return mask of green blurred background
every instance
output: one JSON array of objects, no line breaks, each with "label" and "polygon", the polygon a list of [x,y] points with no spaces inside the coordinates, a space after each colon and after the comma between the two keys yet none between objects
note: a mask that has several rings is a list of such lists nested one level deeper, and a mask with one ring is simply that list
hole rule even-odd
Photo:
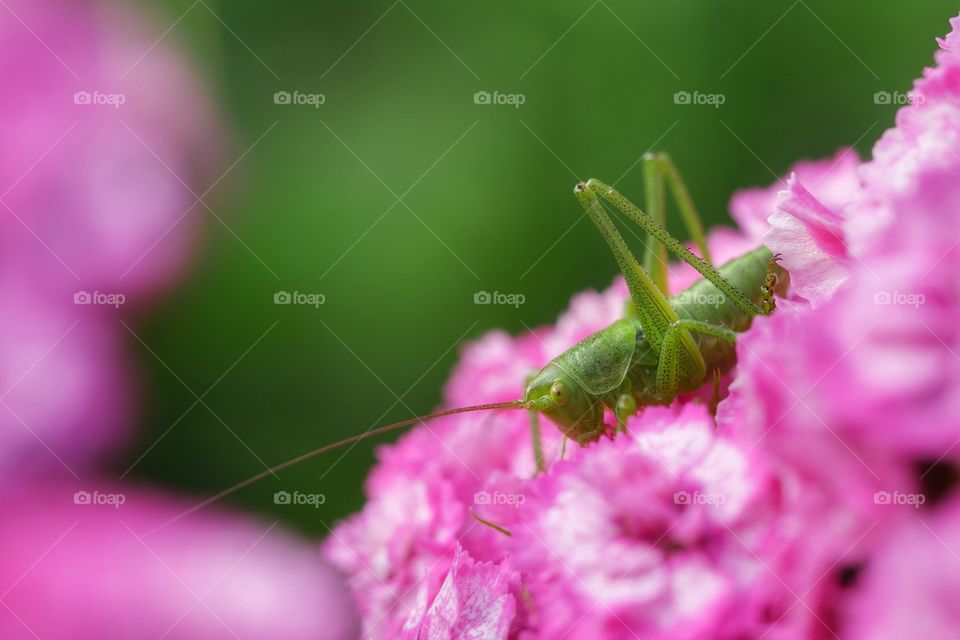
[{"label": "green blurred background", "polygon": [[[198,206],[191,215],[207,215],[207,235],[190,277],[142,320],[142,337],[188,387],[204,397],[202,404],[153,356],[130,345],[144,372],[143,430],[118,471],[142,457],[131,475],[203,496],[324,443],[435,408],[461,343],[496,327],[514,332],[553,321],[575,291],[608,286],[615,272],[614,261],[570,194],[576,178],[601,177],[637,199],[642,195],[640,156],[651,148],[672,153],[709,225],[728,223],[728,199],[736,189],[769,183],[798,159],[823,157],[852,144],[864,155],[893,119],[896,106],[875,103],[875,92],[904,92],[930,57],[959,5],[945,0],[918,3],[816,0],[631,2],[625,0],[455,3],[421,0],[282,2],[172,0],[148,3],[157,37],[178,20],[166,37],[179,42],[205,74],[233,138],[221,170],[243,155],[210,202],[229,230]],[[337,464],[337,454],[299,466],[232,496],[227,502],[287,521],[315,536],[363,504],[362,484],[380,440],[359,445]],[[276,490],[324,493],[328,502],[319,509],[272,504]],[[523,293],[523,307],[473,304],[479,290]],[[272,304],[280,290],[324,294],[321,307]],[[724,94],[723,106],[674,104],[677,91]],[[322,106],[274,104],[276,91],[325,95]],[[474,104],[477,91],[524,95],[523,106]]]}]

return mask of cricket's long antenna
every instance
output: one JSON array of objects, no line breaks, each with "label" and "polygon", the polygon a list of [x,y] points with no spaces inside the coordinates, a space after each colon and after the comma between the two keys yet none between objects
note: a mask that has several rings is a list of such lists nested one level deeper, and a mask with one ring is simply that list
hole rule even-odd
[{"label": "cricket's long antenna", "polygon": [[531,408],[532,404],[522,400],[494,403],[455,408],[408,419],[376,428],[305,453],[258,473],[211,496],[147,532],[142,538],[183,518],[225,497],[277,472],[332,450],[345,446],[417,423],[436,418],[462,413],[487,410]]}]

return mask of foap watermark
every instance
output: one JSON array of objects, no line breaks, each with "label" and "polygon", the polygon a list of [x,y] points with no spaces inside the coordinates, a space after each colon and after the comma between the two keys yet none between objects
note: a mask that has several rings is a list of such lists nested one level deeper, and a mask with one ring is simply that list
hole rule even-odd
[{"label": "foap watermark", "polygon": [[504,293],[497,291],[492,292],[484,291],[479,291],[475,293],[473,298],[474,304],[481,305],[509,305],[518,308],[525,303],[525,295],[518,293]]},{"label": "foap watermark", "polygon": [[894,105],[901,106],[911,104],[918,106],[924,103],[926,99],[924,95],[913,92],[906,92],[896,91],[892,92],[884,91],[879,91],[874,94],[874,104],[879,105]]},{"label": "foap watermark", "polygon": [[97,91],[90,92],[88,91],[78,91],[73,94],[73,103],[77,105],[106,106],[111,106],[118,109],[127,101],[124,93],[108,93]]},{"label": "foap watermark", "polygon": [[517,93],[502,93],[498,91],[491,92],[483,91],[479,91],[473,94],[473,103],[479,105],[509,105],[518,108],[526,102],[525,94]]},{"label": "foap watermark", "polygon": [[674,93],[673,100],[674,104],[681,105],[706,105],[718,108],[726,102],[726,98],[725,94],[719,93],[705,93],[698,91],[689,92],[687,91],[679,91]]},{"label": "foap watermark", "polygon": [[74,293],[73,300],[76,305],[98,305],[111,306],[118,308],[125,303],[125,295],[121,293],[111,293],[96,291],[90,292],[81,290]]},{"label": "foap watermark", "polygon": [[324,94],[320,93],[307,93],[296,90],[292,92],[286,91],[278,91],[274,93],[273,100],[274,104],[281,105],[310,106],[317,109],[326,102],[326,98]]},{"label": "foap watermark", "polygon": [[700,306],[707,306],[718,307],[726,303],[726,297],[723,293],[718,291],[710,293],[697,292],[688,290],[679,292],[674,298],[674,301],[681,304],[694,304]]},{"label": "foap watermark", "polygon": [[702,493],[698,491],[692,492],[682,490],[676,492],[673,497],[674,503],[680,505],[708,505],[718,507],[726,502],[726,497],[722,494]]},{"label": "foap watermark", "polygon": [[274,504],[281,505],[306,506],[310,506],[314,508],[318,508],[326,502],[325,494],[319,493],[305,493],[298,491],[289,492],[287,491],[276,491],[273,498]]},{"label": "foap watermark", "polygon": [[887,305],[910,306],[917,308],[925,303],[925,295],[918,293],[909,293],[897,291],[877,290],[873,296],[873,302],[877,305]]},{"label": "foap watermark", "polygon": [[73,503],[77,505],[111,506],[117,509],[126,502],[126,496],[122,493],[107,493],[96,491],[92,492],[81,490],[74,493],[73,498]]},{"label": "foap watermark", "polygon": [[474,493],[473,501],[475,505],[504,505],[513,506],[516,508],[525,503],[525,495],[521,493],[513,493],[496,491],[492,492],[482,490]]},{"label": "foap watermark", "polygon": [[291,292],[285,291],[276,291],[273,297],[274,304],[281,305],[300,305],[318,307],[326,303],[326,298],[324,294],[320,293],[311,293],[295,291]]},{"label": "foap watermark", "polygon": [[892,492],[884,491],[878,491],[873,495],[874,504],[881,505],[911,506],[917,509],[926,502],[926,498],[924,494],[918,493],[914,494],[897,491]]}]

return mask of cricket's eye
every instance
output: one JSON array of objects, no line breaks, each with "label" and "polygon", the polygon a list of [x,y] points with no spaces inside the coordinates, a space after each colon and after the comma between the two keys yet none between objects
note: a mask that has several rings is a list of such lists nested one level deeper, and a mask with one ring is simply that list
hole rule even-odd
[{"label": "cricket's eye", "polygon": [[550,391],[551,397],[555,404],[559,406],[564,405],[568,401],[569,397],[567,385],[559,381],[552,384]]}]

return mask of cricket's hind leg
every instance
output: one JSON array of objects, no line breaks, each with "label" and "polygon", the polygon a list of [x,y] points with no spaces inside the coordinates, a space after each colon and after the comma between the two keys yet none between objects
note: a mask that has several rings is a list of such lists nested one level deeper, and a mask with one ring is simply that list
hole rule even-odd
[{"label": "cricket's hind leg", "polygon": [[725,278],[710,264],[687,249],[663,227],[612,187],[596,179],[589,179],[586,184],[587,190],[593,192],[627,216],[653,237],[664,244],[672,253],[698,271],[703,277],[711,282],[722,292],[743,312],[752,316],[763,315],[764,311],[742,291]]},{"label": "cricket's hind leg", "polygon": [[[672,160],[666,153],[648,153],[643,158],[644,184],[647,212],[648,216],[661,227],[666,228],[666,207],[665,186],[669,188],[688,233],[700,252],[700,256],[709,266],[714,264],[707,244],[703,224],[688,190]],[[648,231],[644,255],[644,267],[666,296],[670,295],[667,276],[668,268],[667,247]]]}]

